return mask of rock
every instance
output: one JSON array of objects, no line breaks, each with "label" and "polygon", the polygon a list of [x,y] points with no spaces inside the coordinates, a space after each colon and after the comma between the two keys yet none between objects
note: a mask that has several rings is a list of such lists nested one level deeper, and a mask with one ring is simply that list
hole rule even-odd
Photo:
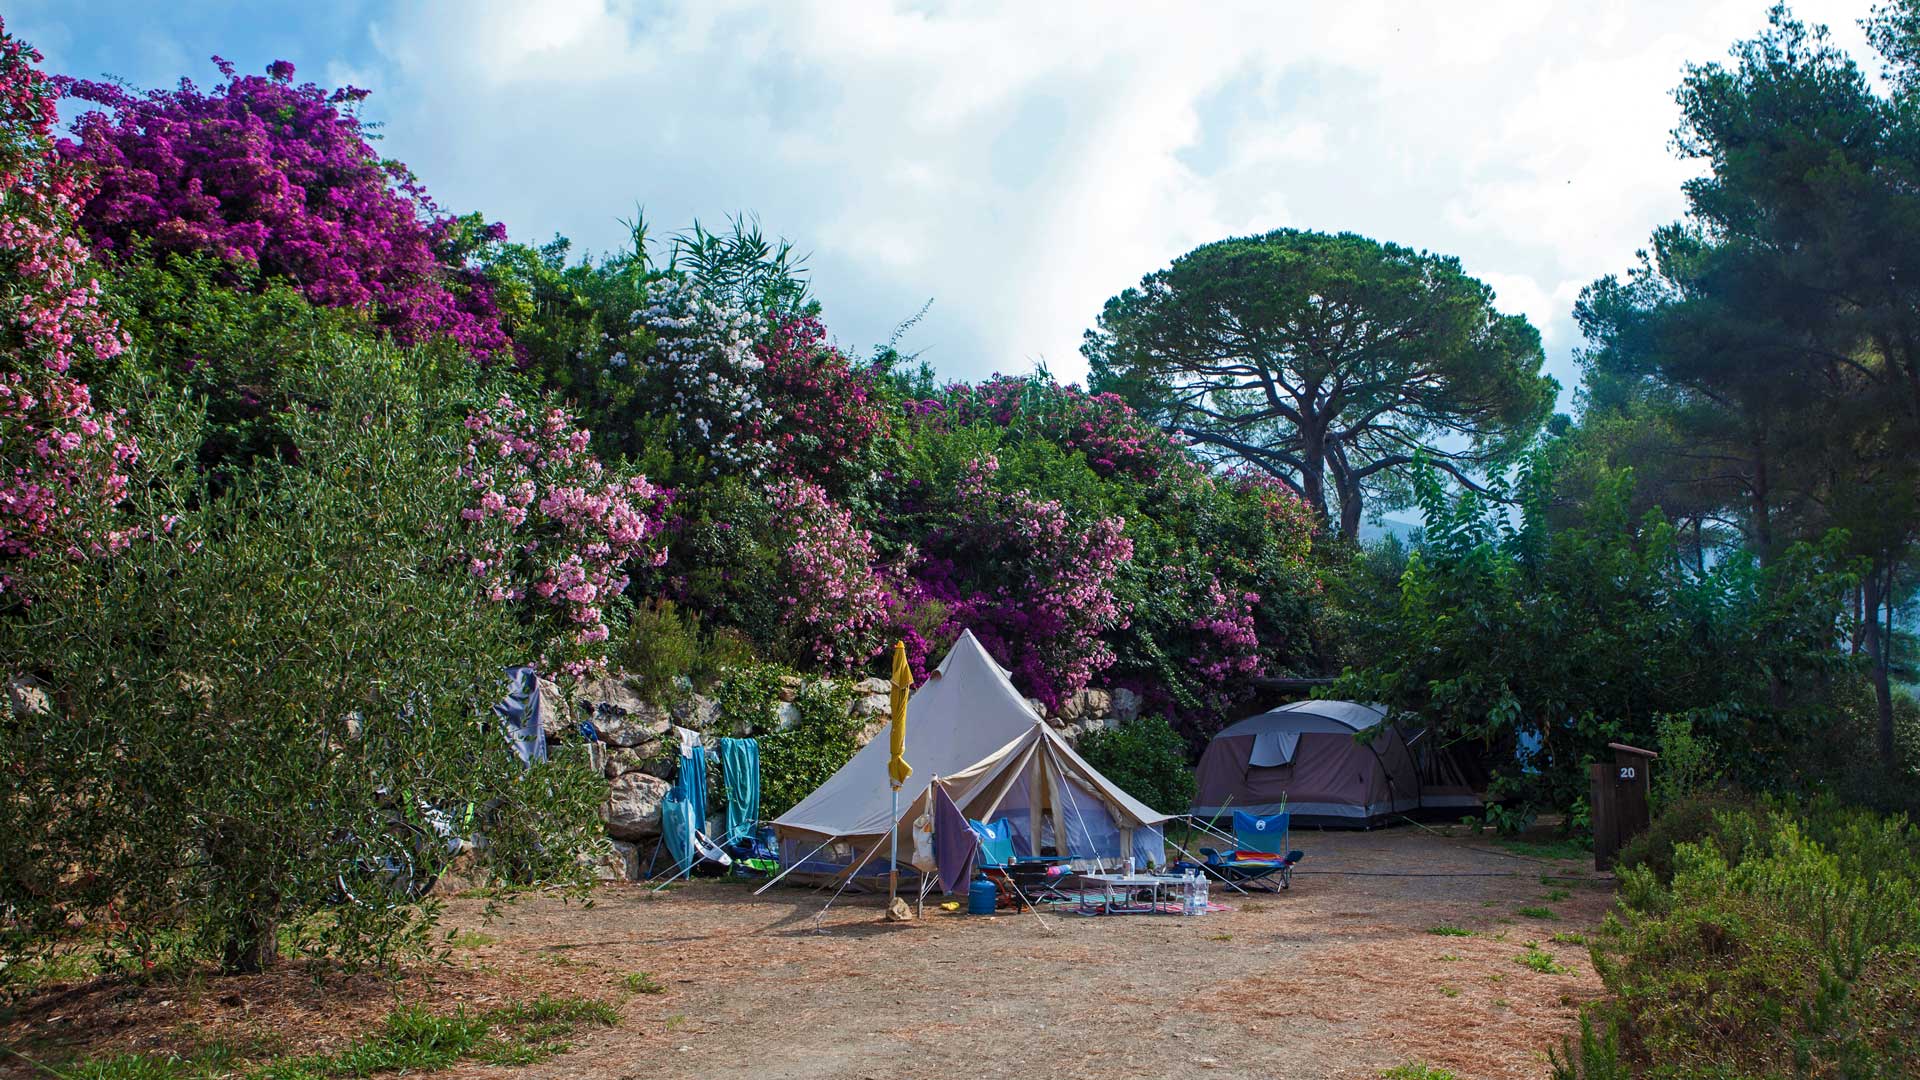
[{"label": "rock", "polygon": [[719,727],[720,718],[718,703],[702,695],[693,694],[675,705],[671,712],[674,723],[695,730],[703,731]]},{"label": "rock", "polygon": [[857,694],[868,695],[878,694],[884,696],[890,694],[891,685],[888,681],[875,677],[868,677],[861,680],[854,685],[854,689]]},{"label": "rock", "polygon": [[616,747],[631,747],[648,743],[667,730],[673,721],[667,710],[644,702],[631,682],[617,677],[605,677],[590,681],[579,687],[574,698],[576,717],[592,721],[606,743]]},{"label": "rock", "polygon": [[791,730],[799,724],[801,717],[798,707],[790,701],[783,701],[776,709],[774,726],[776,731],[786,731]]},{"label": "rock", "polygon": [[601,853],[592,863],[596,876],[602,881],[635,881],[639,879],[640,863],[639,848],[634,844],[618,840],[610,841],[607,850]]},{"label": "rock", "polygon": [[1111,713],[1112,700],[1107,691],[1094,689],[1081,689],[1063,700],[1058,711],[1060,719],[1070,725],[1095,717],[1105,717]]},{"label": "rock", "polygon": [[9,703],[16,717],[47,716],[51,711],[50,698],[37,680],[28,674],[12,678],[8,685]]},{"label": "rock", "polygon": [[784,675],[779,677],[780,684],[777,695],[782,702],[791,702],[795,701],[801,688],[805,685],[805,680],[799,676],[791,675]]},{"label": "rock", "polygon": [[850,706],[850,714],[857,717],[891,717],[891,697],[886,693],[855,696]]},{"label": "rock", "polygon": [[660,811],[662,802],[672,787],[667,781],[643,772],[636,771],[624,773],[612,781],[605,810],[608,833],[617,839],[635,841],[658,837],[661,828]]},{"label": "rock", "polygon": [[1140,696],[1133,691],[1126,689],[1117,689],[1111,692],[1110,720],[1115,725],[1129,723],[1139,717],[1142,704]]},{"label": "rock", "polygon": [[[866,726],[855,735],[856,747],[864,747],[876,738],[887,732],[890,725],[890,719],[883,717],[868,722]],[[911,745],[908,752],[911,758]]]},{"label": "rock", "polygon": [[606,774],[610,762],[608,748],[603,742],[589,741],[585,745],[589,767],[596,772]]},{"label": "rock", "polygon": [[1044,719],[1048,717],[1048,710],[1042,701],[1037,698],[1025,698],[1026,702],[1033,711]]}]

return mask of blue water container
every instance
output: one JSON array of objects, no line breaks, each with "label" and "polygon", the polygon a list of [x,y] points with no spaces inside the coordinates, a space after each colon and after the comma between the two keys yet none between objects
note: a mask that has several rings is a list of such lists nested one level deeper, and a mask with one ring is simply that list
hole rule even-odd
[{"label": "blue water container", "polygon": [[967,910],[970,915],[993,915],[997,902],[997,888],[993,882],[983,877],[975,879],[970,885]]}]

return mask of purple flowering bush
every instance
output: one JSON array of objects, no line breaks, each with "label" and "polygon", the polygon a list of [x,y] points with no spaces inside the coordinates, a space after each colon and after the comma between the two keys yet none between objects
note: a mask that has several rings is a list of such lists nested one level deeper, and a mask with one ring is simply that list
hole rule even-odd
[{"label": "purple flowering bush", "polygon": [[[204,252],[290,279],[317,305],[368,310],[382,329],[404,345],[445,336],[485,358],[507,347],[486,281],[455,254],[463,235],[458,220],[441,215],[405,166],[381,159],[368,143],[354,108],[367,94],[350,86],[329,92],[311,83],[293,84],[293,65],[276,61],[265,76],[238,76],[230,63],[214,58],[225,80],[205,93],[186,79],[174,90],[133,94],[113,83],[64,79],[66,94],[106,108],[82,113],[59,148],[62,157],[92,173],[97,186],[79,218],[100,251],[124,255],[145,246],[162,253]],[[503,226],[487,229],[490,240],[505,239]]]},{"label": "purple flowering bush", "polygon": [[995,483],[1000,461],[990,455],[968,465],[956,485],[946,522],[925,539],[925,552],[915,568],[920,602],[935,601],[946,606],[945,639],[969,627],[1026,691],[1051,708],[1089,684],[1112,664],[1116,656],[1106,636],[1127,626],[1130,607],[1115,593],[1120,570],[1133,558],[1133,542],[1125,536],[1125,520],[1115,517],[1076,517],[1060,502],[1017,488],[1008,491]]}]

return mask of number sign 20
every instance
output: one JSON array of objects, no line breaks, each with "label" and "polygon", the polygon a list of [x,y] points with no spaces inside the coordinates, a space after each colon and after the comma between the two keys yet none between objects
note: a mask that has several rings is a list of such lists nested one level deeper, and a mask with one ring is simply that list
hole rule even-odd
[{"label": "number sign 20", "polygon": [[1621,781],[1632,781],[1636,779],[1637,771],[1635,766],[1627,765],[1618,767],[1618,779]]}]

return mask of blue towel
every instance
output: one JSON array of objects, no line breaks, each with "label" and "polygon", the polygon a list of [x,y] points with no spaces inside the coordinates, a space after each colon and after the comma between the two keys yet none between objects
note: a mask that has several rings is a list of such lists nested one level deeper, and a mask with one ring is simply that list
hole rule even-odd
[{"label": "blue towel", "polygon": [[689,755],[682,757],[673,789],[675,794],[684,800],[694,823],[694,828],[705,832],[708,802],[707,781],[707,762],[705,748],[695,743]]},{"label": "blue towel", "polygon": [[678,792],[670,792],[661,803],[662,829],[663,839],[679,870],[685,870],[696,858],[693,840],[695,825],[689,805]]},{"label": "blue towel", "polygon": [[760,755],[757,740],[750,738],[738,739],[724,737],[719,745],[727,801],[726,818],[726,834],[719,842],[727,844],[750,836],[758,819],[760,803]]}]

